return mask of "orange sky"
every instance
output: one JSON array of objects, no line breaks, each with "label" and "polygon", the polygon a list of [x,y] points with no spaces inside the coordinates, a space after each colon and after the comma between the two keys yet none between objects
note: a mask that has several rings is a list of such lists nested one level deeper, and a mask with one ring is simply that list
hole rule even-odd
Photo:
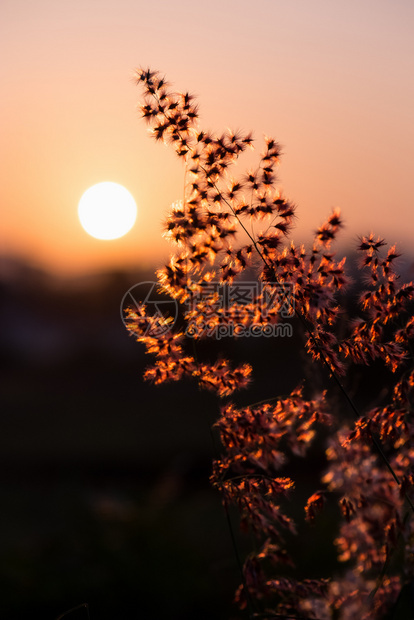
[{"label": "orange sky", "polygon": [[[168,255],[169,246],[161,237],[161,224],[169,204],[182,196],[183,170],[171,151],[151,140],[135,109],[140,95],[130,76],[138,65],[160,69],[180,90],[190,90],[199,96],[203,124],[209,129],[238,128],[255,131],[259,152],[263,133],[273,136],[285,146],[280,174],[286,194],[298,204],[298,221],[295,238],[305,240],[307,231],[316,229],[333,206],[340,206],[347,226],[343,233],[343,243],[352,243],[357,235],[375,231],[409,251],[413,232],[414,94],[414,3],[410,0],[335,0],[256,0],[212,0],[202,3],[187,0],[142,2],[138,0],[35,0],[3,0],[0,6],[1,206],[0,253],[22,257],[50,271],[65,274],[144,265]],[[123,184],[134,196],[138,206],[138,218],[132,231],[118,240],[100,241],[88,236],[79,225],[76,206],[84,190],[99,181],[112,181]]]}]

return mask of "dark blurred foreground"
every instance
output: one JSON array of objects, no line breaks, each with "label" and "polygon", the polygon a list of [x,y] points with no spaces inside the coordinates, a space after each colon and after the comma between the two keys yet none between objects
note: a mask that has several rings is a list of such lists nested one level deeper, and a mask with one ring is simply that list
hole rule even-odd
[{"label": "dark blurred foreground", "polygon": [[[83,603],[89,603],[91,620],[228,619],[242,618],[231,602],[240,577],[220,497],[209,486],[210,465],[214,454],[209,428],[217,415],[217,404],[212,396],[198,393],[195,386],[184,382],[156,388],[141,381],[142,371],[151,360],[144,355],[144,348],[128,336],[120,316],[120,303],[125,291],[138,282],[155,279],[152,273],[113,273],[72,282],[59,282],[18,263],[9,265],[1,281],[1,324],[2,408],[0,428],[0,619],[50,620]],[[306,374],[318,390],[325,377],[305,360],[297,330],[291,339],[221,342],[230,358],[254,362],[255,382],[248,394],[238,395],[236,401],[247,403],[290,392]],[[331,546],[321,547],[321,539],[336,529],[336,512],[329,512],[312,536],[291,544],[308,576],[328,576],[333,566],[334,551]],[[324,465],[322,448],[316,449],[305,468],[302,462],[293,463],[291,477],[298,477],[298,497],[302,501],[315,490],[316,479]],[[364,405],[368,393],[375,395],[377,378],[358,392],[357,377],[350,377],[355,397]],[[66,616],[70,620],[87,619],[85,607]],[[238,539],[242,556],[252,542]]]}]

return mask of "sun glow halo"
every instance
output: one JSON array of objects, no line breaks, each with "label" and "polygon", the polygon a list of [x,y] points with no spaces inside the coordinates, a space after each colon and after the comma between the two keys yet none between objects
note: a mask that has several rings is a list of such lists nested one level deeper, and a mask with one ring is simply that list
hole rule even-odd
[{"label": "sun glow halo", "polygon": [[121,185],[111,182],[102,182],[91,187],[83,194],[79,202],[78,209],[78,215],[82,226],[87,233],[95,238],[103,240],[109,240],[116,239],[123,236],[131,229],[135,222],[137,213],[137,208],[134,199],[128,190]]}]

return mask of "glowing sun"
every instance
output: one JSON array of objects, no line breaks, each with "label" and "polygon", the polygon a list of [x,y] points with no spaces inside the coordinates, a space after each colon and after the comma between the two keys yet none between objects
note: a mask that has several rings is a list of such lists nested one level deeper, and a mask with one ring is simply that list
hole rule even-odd
[{"label": "glowing sun", "polygon": [[131,229],[135,222],[137,213],[137,208],[133,197],[126,188],[116,183],[110,182],[102,182],[91,187],[82,195],[78,207],[78,215],[82,226],[88,234],[98,239],[105,240],[109,240],[118,238],[124,235]]}]

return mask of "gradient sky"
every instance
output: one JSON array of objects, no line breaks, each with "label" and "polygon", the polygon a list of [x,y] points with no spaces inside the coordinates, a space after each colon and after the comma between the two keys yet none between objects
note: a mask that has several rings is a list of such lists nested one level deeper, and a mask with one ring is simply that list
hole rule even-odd
[{"label": "gradient sky", "polygon": [[[274,136],[285,148],[279,175],[286,195],[298,204],[298,221],[294,237],[301,241],[322,222],[333,206],[341,207],[346,225],[342,237],[344,244],[354,243],[357,235],[374,231],[408,251],[412,246],[413,225],[414,103],[414,3],[410,0],[246,0],[172,1],[109,0],[2,0],[0,7],[0,126],[1,212],[0,253],[24,258],[47,270],[62,274],[88,273],[104,268],[136,267],[166,258],[170,248],[161,236],[161,225],[169,204],[182,197],[183,169],[170,150],[150,139],[136,109],[140,94],[131,77],[136,66],[160,69],[179,90],[189,90],[199,96],[202,125],[217,132],[226,127],[254,130],[259,153],[263,134]],[[77,204],[85,189],[102,180],[122,183],[134,196],[138,205],[138,218],[132,231],[117,241],[100,241],[88,236],[78,224]]]}]

